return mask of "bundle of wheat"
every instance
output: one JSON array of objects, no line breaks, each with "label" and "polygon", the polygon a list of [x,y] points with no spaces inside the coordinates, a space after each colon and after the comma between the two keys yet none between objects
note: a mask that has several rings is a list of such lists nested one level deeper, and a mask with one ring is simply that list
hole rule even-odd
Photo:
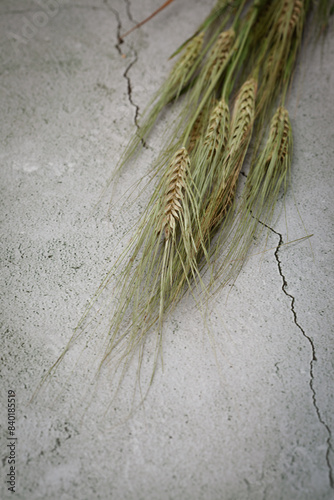
[{"label": "bundle of wheat", "polygon": [[[117,173],[138,150],[151,131],[162,109],[178,99],[184,104],[174,131],[168,138],[155,164],[157,184],[136,232],[121,260],[109,273],[120,275],[114,293],[118,300],[107,334],[107,344],[101,364],[111,357],[116,347],[122,346],[121,362],[126,366],[135,351],[141,350],[148,332],[157,331],[157,340],[153,376],[158,357],[161,353],[161,336],[165,314],[174,307],[186,290],[194,291],[198,286],[205,295],[211,286],[223,286],[238,275],[257,232],[270,223],[281,187],[286,192],[290,169],[292,149],[292,131],[285,103],[307,18],[316,11],[314,18],[323,28],[329,16],[329,1],[321,0],[315,5],[309,0],[221,0],[192,37],[178,50],[181,54],[161,88],[153,98],[143,117],[141,126],[126,150],[117,169]],[[239,176],[252,140],[253,146],[248,177],[237,201],[236,194]],[[223,248],[225,257],[214,274],[215,259]],[[78,339],[82,325],[81,321],[66,350]],[[210,282],[204,285],[201,272],[210,269]],[[230,103],[234,103],[230,124]],[[313,29],[310,21],[307,29]],[[63,358],[65,351],[55,365]]]}]

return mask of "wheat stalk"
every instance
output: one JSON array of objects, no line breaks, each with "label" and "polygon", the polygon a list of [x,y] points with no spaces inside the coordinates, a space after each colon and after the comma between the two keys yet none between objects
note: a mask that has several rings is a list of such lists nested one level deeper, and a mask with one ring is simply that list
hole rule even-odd
[{"label": "wheat stalk", "polygon": [[168,183],[166,188],[163,213],[164,213],[162,224],[162,230],[164,230],[165,239],[168,240],[174,232],[176,227],[176,223],[179,219],[182,212],[182,205],[183,193],[185,186],[185,180],[190,164],[189,156],[186,148],[182,147],[175,154],[170,164],[169,168]]}]

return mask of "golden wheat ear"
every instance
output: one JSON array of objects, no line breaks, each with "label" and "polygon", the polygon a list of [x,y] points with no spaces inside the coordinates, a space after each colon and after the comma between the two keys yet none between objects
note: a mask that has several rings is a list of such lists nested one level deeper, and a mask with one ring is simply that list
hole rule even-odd
[{"label": "golden wheat ear", "polygon": [[174,234],[176,228],[176,224],[179,219],[182,212],[182,202],[185,185],[185,179],[189,168],[190,162],[188,153],[186,149],[183,147],[175,153],[169,168],[170,171],[165,196],[165,205],[163,211],[164,215],[162,224],[166,241]]},{"label": "golden wheat ear", "polygon": [[226,149],[229,133],[230,117],[229,108],[224,98],[222,98],[217,104],[211,113],[208,126],[204,137],[203,146],[208,160],[215,158],[220,157],[222,152]]},{"label": "golden wheat ear", "polygon": [[183,292],[179,286],[185,272],[190,273],[192,267],[189,261],[193,252],[191,240],[192,229],[189,219],[189,205],[193,203],[193,197],[189,180],[190,160],[186,149],[182,147],[172,157],[148,204],[151,209],[147,212],[132,241],[132,245],[127,249],[126,262],[120,272],[120,277],[117,294],[118,298],[118,303],[110,325],[108,345],[103,359],[110,359],[116,346],[120,346],[128,356],[132,355],[136,349],[140,349],[144,342],[148,332],[157,332],[161,333],[163,320],[168,309],[173,305],[175,296]]}]

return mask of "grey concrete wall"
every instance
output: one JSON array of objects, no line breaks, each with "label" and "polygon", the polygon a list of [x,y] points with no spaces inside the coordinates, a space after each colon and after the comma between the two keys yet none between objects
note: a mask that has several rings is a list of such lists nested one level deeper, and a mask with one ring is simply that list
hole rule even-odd
[{"label": "grey concrete wall", "polygon": [[[119,46],[116,33],[123,32],[147,15],[160,3],[152,0],[96,0],[60,1],[4,0],[0,3],[1,71],[1,304],[1,471],[0,498],[41,499],[193,500],[327,500],[334,498],[333,325],[333,101],[334,42],[331,31],[322,47],[305,46],[288,103],[294,131],[294,154],[291,185],[285,204],[279,200],[277,221],[251,253],[261,252],[266,235],[268,252],[250,258],[235,285],[219,292],[209,307],[209,335],[191,297],[186,297],[166,322],[163,341],[164,369],[160,367],[143,406],[128,417],[136,368],[131,367],[116,399],[111,400],[115,384],[106,368],[96,389],[88,381],[97,362],[105,325],[95,329],[95,323],[80,340],[78,349],[71,350],[50,385],[29,402],[41,379],[64,348],[89,301],[122,249],[122,240],[145,206],[145,200],[121,207],[127,189],[148,170],[159,149],[166,116],[148,141],[148,149],[122,174],[109,211],[110,190],[95,207],[147,101],[171,67],[168,57],[186,37],[191,35],[215,2],[209,0],[176,2]],[[7,394],[10,389],[16,393],[16,494],[10,494],[5,483],[9,469],[8,458]],[[312,239],[277,248],[282,238],[285,243],[312,233]],[[149,339],[144,360],[151,361],[154,339]],[[86,412],[88,388],[95,399]],[[76,366],[77,354],[88,345]]]}]

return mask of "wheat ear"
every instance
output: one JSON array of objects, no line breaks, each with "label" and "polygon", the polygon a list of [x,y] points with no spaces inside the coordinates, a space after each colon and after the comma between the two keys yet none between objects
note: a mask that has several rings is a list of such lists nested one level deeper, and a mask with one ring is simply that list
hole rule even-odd
[{"label": "wheat ear", "polygon": [[[288,112],[283,106],[280,106],[275,113],[271,121],[269,135],[264,148],[260,156],[252,163],[245,187],[246,196],[248,210],[255,214],[255,207],[259,202],[265,198],[274,198],[269,194],[274,191],[277,182],[280,188],[282,181],[281,177],[286,177],[291,159],[292,139],[291,123],[290,122]],[[267,193],[261,194],[261,190],[263,190],[262,183],[266,186]],[[276,200],[271,199],[273,205]],[[275,196],[278,194],[275,190]]]},{"label": "wheat ear", "polygon": [[[189,138],[187,148],[189,154],[191,154],[199,143],[202,136],[206,128],[208,121],[208,115],[210,106],[210,102],[208,106],[207,104],[201,111],[197,117],[192,127]],[[217,102],[216,100],[213,102]]]},{"label": "wheat ear", "polygon": [[184,81],[188,76],[191,71],[193,66],[201,51],[203,43],[204,36],[204,32],[201,33],[188,42],[183,54],[175,64],[172,69],[169,76],[168,80],[172,88],[173,87],[178,87],[183,85]]},{"label": "wheat ear", "polygon": [[238,177],[250,142],[255,116],[255,103],[257,88],[257,82],[253,77],[245,82],[241,88],[236,100],[232,117],[231,128],[231,134],[228,146],[228,153],[229,157],[226,161],[231,163],[230,175],[233,175],[232,181],[230,187],[234,194]]},{"label": "wheat ear", "polygon": [[226,148],[228,138],[229,134],[229,109],[227,104],[224,98],[222,98],[211,113],[203,145],[206,149],[209,157],[216,155],[218,151]]},{"label": "wheat ear", "polygon": [[232,28],[228,30],[221,33],[212,49],[206,64],[207,68],[205,72],[205,81],[211,80],[222,70],[226,63],[229,59],[231,54],[231,48],[233,43],[235,39],[235,32]]},{"label": "wheat ear", "polygon": [[273,150],[270,154],[267,161],[270,161],[274,153],[275,146],[277,149],[277,140],[281,141],[277,152],[277,161],[283,163],[286,156],[289,152],[289,148],[291,131],[291,126],[289,118],[288,112],[285,108],[281,106],[277,110],[271,122],[270,128],[270,132],[268,142],[272,140],[272,148]]},{"label": "wheat ear", "polygon": [[302,16],[304,6],[303,1],[299,0],[294,0],[292,8],[291,7],[291,0],[285,0],[282,10],[282,12],[278,22],[279,30],[282,34],[287,29],[288,35],[291,35],[298,24]]},{"label": "wheat ear", "polygon": [[250,140],[252,126],[254,121],[255,113],[255,100],[257,88],[257,82],[253,77],[244,83],[240,90],[235,102],[232,118],[231,131],[231,136],[228,147],[231,155],[240,148],[241,144]]},{"label": "wheat ear", "polygon": [[198,124],[202,122],[201,115],[207,116],[207,111],[215,105],[214,88],[227,65],[228,65],[232,52],[231,48],[235,38],[235,33],[232,28],[228,30],[220,33],[200,73],[190,94],[188,104],[189,108],[194,108],[194,114],[195,120],[191,123],[190,128],[185,134],[186,137],[190,136],[191,149],[194,149],[195,143],[194,139],[195,135],[193,131],[198,129]]},{"label": "wheat ear", "polygon": [[176,227],[176,223],[179,219],[182,212],[182,202],[185,185],[186,175],[190,165],[189,155],[185,147],[181,147],[175,154],[170,164],[169,168],[168,183],[166,188],[163,213],[164,213],[162,228],[164,231],[165,239],[168,240],[173,234]]},{"label": "wheat ear", "polygon": [[226,151],[229,134],[230,115],[228,105],[223,97],[216,105],[212,111],[208,119],[208,124],[202,139],[198,141],[198,146],[195,151],[194,158],[192,162],[192,175],[195,187],[194,192],[195,194],[197,214],[193,213],[192,219],[199,222],[194,231],[194,245],[197,264],[203,255],[207,255],[206,243],[207,236],[203,230],[206,211],[211,201],[215,186],[221,182],[223,161]]}]

